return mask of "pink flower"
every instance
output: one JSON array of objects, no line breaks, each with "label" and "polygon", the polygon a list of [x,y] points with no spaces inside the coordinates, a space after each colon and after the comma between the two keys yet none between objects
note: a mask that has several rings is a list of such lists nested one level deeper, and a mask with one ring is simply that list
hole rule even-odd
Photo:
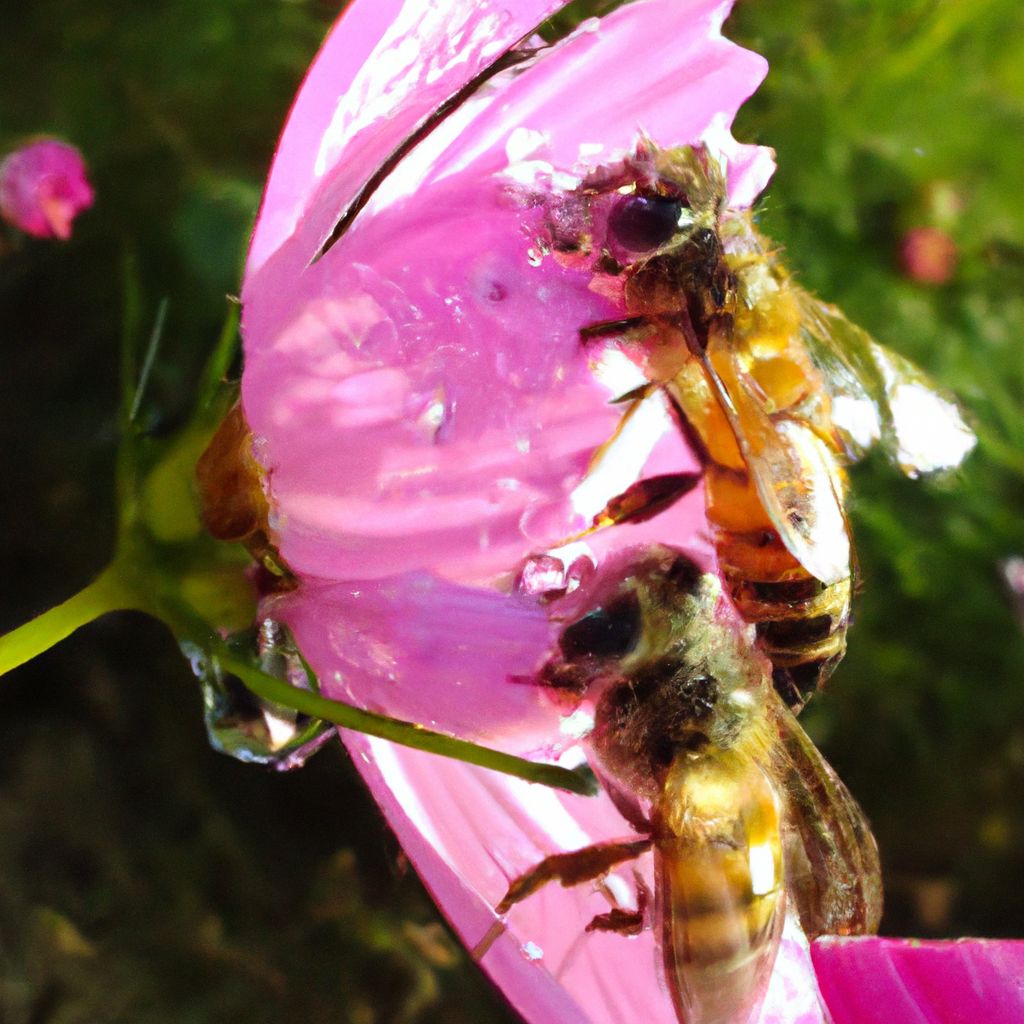
[{"label": "pink flower", "polygon": [[40,139],[12,152],[0,164],[0,215],[10,223],[27,233],[38,237],[67,239],[71,236],[72,222],[78,214],[92,205],[94,194],[87,177],[85,161],[75,147],[53,139]]},{"label": "pink flower", "polygon": [[[537,172],[572,172],[585,159],[607,161],[634,146],[640,128],[667,144],[710,140],[730,157],[733,201],[750,202],[773,166],[768,152],[735,144],[726,132],[733,113],[765,73],[763,60],[724,41],[718,31],[729,4],[654,0],[626,7],[526,65],[493,79],[397,164],[339,240],[315,259],[365,182],[430,113],[560,5],[549,2],[423,4],[358,0],[346,12],[313,66],[284,133],[253,240],[243,294],[246,358],[243,403],[269,483],[274,540],[303,585],[264,609],[290,626],[329,695],[527,756],[579,760],[581,722],[532,681],[558,633],[548,598],[618,549],[656,539],[702,549],[694,534],[704,515],[698,492],[648,523],[618,528],[564,551],[558,545],[643,471],[696,468],[665,409],[653,416],[612,480],[587,472],[593,454],[614,432],[621,411],[608,404],[619,382],[592,373],[578,340],[579,325],[615,315],[612,303],[548,260],[531,268],[522,207],[508,200],[509,188]],[[574,797],[350,733],[344,740],[410,857],[452,923],[528,1021],[675,1020],[660,978],[652,930],[631,939],[584,930],[608,904],[591,886],[548,887],[513,909],[503,930],[492,912],[512,880],[549,854],[631,834],[611,799]],[[819,1020],[805,950],[794,935],[772,992],[791,1020]],[[650,884],[650,855],[638,864]]]},{"label": "pink flower", "polygon": [[[537,183],[567,180],[633,150],[642,131],[663,145],[704,142],[728,160],[730,202],[748,205],[763,188],[773,168],[770,150],[737,144],[728,133],[732,116],[765,75],[765,61],[720,36],[729,0],[639,0],[494,75],[486,71],[523,38],[563,4],[547,0],[354,0],[306,76],[280,144],[254,235],[243,289],[245,354],[243,401],[270,502],[269,533],[301,585],[266,601],[262,612],[289,625],[327,695],[521,755],[573,765],[582,760],[587,707],[568,707],[535,679],[590,578],[620,552],[655,540],[709,558],[700,490],[648,520],[569,542],[607,502],[641,477],[698,468],[666,406],[655,400],[607,454],[594,458],[614,434],[622,413],[610,400],[631,387],[630,367],[591,361],[579,340],[580,325],[616,317],[616,302],[588,287],[591,278],[533,249],[538,224],[527,198]],[[675,1021],[651,928],[632,938],[584,929],[609,903],[592,885],[544,887],[499,920],[493,912],[511,882],[547,855],[636,835],[610,797],[580,798],[344,731],[349,750],[406,851],[450,921],[521,1014],[530,1022]],[[788,927],[761,1020],[811,1023],[824,1020],[804,938]],[[608,883],[627,907],[637,905],[638,878],[653,886],[650,853]],[[454,95],[464,100],[436,124],[429,118]]]}]

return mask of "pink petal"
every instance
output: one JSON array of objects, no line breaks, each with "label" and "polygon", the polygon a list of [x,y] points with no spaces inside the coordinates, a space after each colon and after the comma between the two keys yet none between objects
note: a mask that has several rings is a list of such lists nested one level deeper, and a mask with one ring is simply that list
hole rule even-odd
[{"label": "pink petal", "polygon": [[489,589],[464,587],[421,573],[351,584],[312,584],[275,600],[264,612],[289,626],[307,660],[317,668],[323,690],[331,697],[515,753],[554,757],[570,744],[559,732],[562,710],[533,681],[537,668],[553,645],[553,629],[543,608],[532,598],[511,596]]},{"label": "pink petal", "polygon": [[[469,948],[477,949],[497,923],[492,908],[505,894],[509,882],[550,853],[583,846],[610,833],[624,839],[631,835],[607,798],[590,799],[564,795],[489,772],[356,736],[346,738],[351,753],[424,881]],[[630,1006],[641,1012],[634,1018],[670,1024],[675,1016],[656,979],[654,937],[648,931],[636,939],[583,933],[594,914],[608,910],[608,903],[587,884],[566,890],[556,885],[546,887],[511,911],[508,929],[500,932],[480,961],[510,1000],[529,1022],[610,1022],[633,1018],[621,1015]],[[629,869],[615,873],[629,892],[634,884]],[[608,963],[619,965],[610,974]],[[650,864],[644,868],[650,882]]]},{"label": "pink petal", "polygon": [[93,205],[94,194],[88,180],[85,162],[76,147],[52,139],[41,139],[10,153],[0,164],[0,216],[21,230],[36,237],[68,239],[71,234],[72,221],[79,213]]},{"label": "pink petal", "polygon": [[835,1024],[873,1024],[882,1019],[903,1024],[1017,1024],[1024,1019],[1024,942],[968,939],[946,942],[873,938],[849,939],[830,938],[818,940],[811,951],[821,990]]},{"label": "pink petal", "polygon": [[[347,245],[338,245],[307,271],[300,284],[316,291],[267,345],[248,347],[243,393],[248,420],[260,439],[259,457],[269,469],[276,536],[283,557],[298,574],[338,579],[370,577],[424,569],[458,580],[479,580],[515,570],[532,551],[550,548],[582,530],[607,501],[641,476],[646,458],[587,499],[585,516],[571,498],[598,447],[612,436],[622,411],[608,402],[613,392],[591,374],[578,339],[579,325],[614,314],[610,304],[588,290],[582,276],[545,267],[543,275],[523,266],[517,211],[497,208],[493,194],[454,182],[446,195],[436,188],[428,210],[398,208],[356,225]],[[677,471],[696,467],[665,407],[650,425],[650,445],[675,445]],[[475,239],[472,253],[451,245],[452,224]],[[262,308],[258,294],[248,304],[249,319]],[[694,493],[687,506],[694,518],[701,498]]]},{"label": "pink petal", "polygon": [[440,157],[429,176],[434,182],[460,168],[476,164],[479,176],[500,171],[507,157],[511,129],[518,127],[538,139],[538,153],[557,169],[572,170],[584,156],[589,164],[609,162],[634,146],[640,129],[664,146],[704,140],[730,160],[730,199],[735,206],[749,205],[764,187],[775,167],[770,149],[736,144],[728,130],[737,109],[764,78],[768,64],[760,55],[742,49],[720,36],[721,25],[732,6],[730,0],[646,0],[623,7],[572,36],[528,71],[505,83],[495,96],[481,98],[478,112]]},{"label": "pink petal", "polygon": [[303,223],[303,231],[324,235],[364,182],[416,126],[495,58],[563,4],[556,0],[458,0],[441,5],[414,0],[353,0],[339,18],[310,69],[293,106],[278,147],[249,252],[247,274],[251,275],[293,232],[318,192],[320,212]]}]

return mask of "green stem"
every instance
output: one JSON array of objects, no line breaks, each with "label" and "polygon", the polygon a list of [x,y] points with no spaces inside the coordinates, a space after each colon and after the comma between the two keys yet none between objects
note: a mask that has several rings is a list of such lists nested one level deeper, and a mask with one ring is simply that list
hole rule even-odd
[{"label": "green stem", "polygon": [[82,626],[111,611],[133,607],[135,603],[127,588],[123,584],[114,566],[110,566],[97,579],[69,599],[45,612],[21,626],[0,637],[0,675],[3,675],[52,647]]},{"label": "green stem", "polygon": [[[555,765],[533,762],[423,728],[419,725],[376,714],[295,687],[269,675],[218,648],[215,656],[223,669],[236,675],[253,693],[262,698],[337,725],[413,748],[456,759],[536,783],[591,797],[596,791],[595,781],[589,773],[569,770]],[[144,610],[168,621],[167,609],[150,608],[126,583],[115,562],[81,592],[0,638],[0,676],[21,665],[60,642],[77,629],[110,611],[125,609]],[[194,623],[176,622],[178,636],[196,635],[209,642],[208,631]]]},{"label": "green stem", "polygon": [[533,762],[426,729],[418,725],[379,715],[294,687],[259,670],[241,660],[218,651],[217,660],[222,668],[238,677],[249,690],[264,699],[341,726],[417,749],[452,758],[533,782],[587,796],[595,795],[596,789],[592,776],[553,765]]}]

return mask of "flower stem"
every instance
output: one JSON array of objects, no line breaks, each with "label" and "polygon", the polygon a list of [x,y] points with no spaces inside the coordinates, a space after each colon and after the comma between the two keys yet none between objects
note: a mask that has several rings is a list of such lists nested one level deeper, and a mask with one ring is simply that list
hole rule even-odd
[{"label": "flower stem", "polygon": [[241,660],[218,651],[217,659],[222,668],[238,677],[250,691],[267,700],[362,733],[483,767],[530,781],[587,796],[595,795],[596,785],[592,775],[549,764],[534,762],[427,729],[419,725],[372,713],[293,686],[264,673]]},{"label": "flower stem", "polygon": [[[234,674],[257,696],[349,729],[480,766],[537,783],[589,796],[596,792],[595,780],[589,772],[576,771],[545,763],[537,763],[423,728],[415,724],[366,711],[284,683],[220,649],[215,655],[222,668]],[[115,562],[79,593],[0,638],[0,676],[49,649],[82,626],[111,611],[126,609],[145,610],[170,624],[167,608],[150,607],[126,581]],[[184,620],[174,624],[179,638],[197,630],[201,647],[211,639],[205,628]]]},{"label": "flower stem", "polygon": [[115,567],[110,566],[95,580],[72,597],[8,633],[0,638],[0,675],[3,675],[52,647],[82,626],[111,611],[133,607],[136,603],[129,591],[124,585]]}]

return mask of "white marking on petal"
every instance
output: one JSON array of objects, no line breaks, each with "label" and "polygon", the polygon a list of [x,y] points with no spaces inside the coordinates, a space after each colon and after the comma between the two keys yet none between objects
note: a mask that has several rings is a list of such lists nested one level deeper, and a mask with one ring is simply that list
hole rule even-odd
[{"label": "white marking on petal", "polygon": [[605,508],[610,500],[623,493],[639,479],[644,466],[658,442],[667,432],[676,429],[664,394],[658,391],[643,399],[635,409],[618,434],[600,454],[570,496],[573,510],[589,523]]}]

